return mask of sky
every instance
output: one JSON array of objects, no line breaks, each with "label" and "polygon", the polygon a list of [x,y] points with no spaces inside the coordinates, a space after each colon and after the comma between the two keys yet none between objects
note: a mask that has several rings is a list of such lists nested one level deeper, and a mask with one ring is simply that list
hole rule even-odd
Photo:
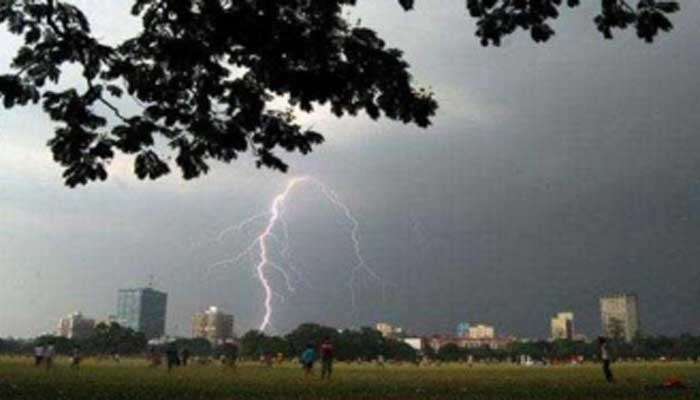
[{"label": "sky", "polygon": [[[276,291],[270,333],[284,333],[307,320],[346,328],[388,321],[417,334],[454,332],[458,321],[491,323],[499,334],[546,338],[550,319],[557,311],[574,311],[576,330],[591,336],[601,333],[597,298],[607,293],[632,292],[639,294],[642,329],[651,334],[700,333],[700,115],[697,70],[700,2],[684,1],[673,32],[648,45],[637,39],[632,31],[618,34],[615,41],[604,41],[593,26],[594,4],[565,13],[555,24],[557,35],[545,45],[535,45],[522,33],[507,39],[501,48],[482,48],[474,36],[474,26],[460,2],[418,2],[415,12],[403,13],[394,0],[363,1],[348,13],[379,32],[391,46],[404,49],[417,85],[433,88],[441,107],[431,128],[424,130],[389,121],[372,121],[364,117],[336,119],[323,109],[301,117],[302,123],[324,133],[328,141],[309,156],[286,156],[292,167],[288,175],[256,169],[250,159],[215,166],[208,176],[187,183],[175,173],[157,182],[139,182],[132,174],[131,160],[121,156],[111,164],[109,181],[75,189],[66,188],[45,144],[52,134],[52,124],[37,106],[0,112],[0,302],[0,336],[34,336],[53,329],[59,317],[77,310],[100,320],[115,312],[117,289],[152,284],[169,294],[167,332],[173,335],[189,335],[191,315],[213,304],[234,314],[238,333],[259,326],[263,315],[263,289],[255,278],[256,252],[246,255],[235,265],[218,265],[245,250],[265,227],[264,217],[221,237],[220,232],[268,209],[293,176],[313,176],[335,192],[357,218],[362,255],[379,279],[361,272],[354,278],[356,305],[352,308],[350,284],[355,257],[349,220],[313,185],[299,185],[284,202],[291,260],[282,259],[283,243],[270,241],[271,254],[277,264],[296,267],[291,293],[279,272],[267,270]],[[79,0],[99,38],[116,42],[134,33],[138,26],[120,1]],[[0,64],[5,69],[16,44],[3,31]],[[276,237],[283,237],[282,225],[275,226]]]}]

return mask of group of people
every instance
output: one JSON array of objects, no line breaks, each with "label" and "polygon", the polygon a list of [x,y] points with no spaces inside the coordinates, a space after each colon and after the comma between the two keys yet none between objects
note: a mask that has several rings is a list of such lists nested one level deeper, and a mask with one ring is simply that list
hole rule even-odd
[{"label": "group of people", "polygon": [[[303,353],[301,354],[300,361],[307,377],[313,374],[314,366],[320,355],[321,367],[321,379],[330,379],[333,371],[334,354],[335,350],[333,345],[329,338],[325,338],[322,343],[318,352],[314,342],[308,343]],[[604,337],[599,337],[598,341],[599,355],[602,362],[602,367],[605,378],[607,382],[611,383],[615,382],[611,367],[612,359],[608,345],[608,340]],[[380,365],[383,365],[383,357],[381,357]],[[473,360],[470,355],[469,365]]]},{"label": "group of people", "polygon": [[[165,352],[167,369],[170,371],[175,367],[184,366],[188,365],[190,357],[190,351],[186,348],[179,351],[177,347],[173,342],[167,346]],[[153,346],[149,351],[148,357],[151,367],[157,367],[162,364],[161,353]]]},{"label": "group of people", "polygon": [[52,367],[55,354],[55,348],[53,344],[41,345],[35,345],[34,354],[35,366],[39,367],[43,365],[48,369]]},{"label": "group of people", "polygon": [[330,379],[333,371],[334,354],[335,350],[333,345],[329,338],[325,338],[322,343],[318,352],[314,343],[308,343],[300,358],[301,363],[307,377],[313,374],[314,366],[319,357],[320,352],[321,370],[321,379]]},{"label": "group of people", "polygon": [[[333,366],[335,355],[335,349],[330,338],[326,337],[318,348],[313,342],[308,343],[299,360],[307,378],[313,374],[315,364],[320,358],[321,368],[321,380],[330,379],[333,372]],[[177,366],[187,366],[190,358],[190,351],[186,347],[180,351],[174,343],[170,343],[167,347],[165,352],[168,372]],[[39,367],[43,365],[47,369],[51,369],[56,353],[53,342],[45,345],[41,344],[36,345],[34,349],[35,366]],[[611,383],[615,382],[611,367],[612,359],[606,338],[600,336],[597,341],[604,376],[607,382]],[[221,360],[224,365],[235,368],[238,357],[238,346],[234,343],[226,342],[222,348]],[[154,348],[150,348],[149,357],[152,366],[158,366],[162,363],[160,353]],[[71,366],[75,368],[79,367],[81,360],[80,352],[77,347],[72,350]]]},{"label": "group of people", "polygon": [[[175,343],[169,343],[165,349],[164,353],[168,372],[175,368],[188,366],[192,357],[190,350],[187,348],[178,349]],[[221,348],[220,360],[222,364],[228,367],[235,368],[238,357],[238,346],[232,342],[225,342]],[[162,357],[163,353],[156,347],[151,347],[148,354],[148,361],[152,367],[159,367],[162,363]],[[196,358],[195,362],[202,364],[208,363],[209,359]]]},{"label": "group of people", "polygon": [[[55,345],[50,342],[47,344],[37,344],[34,348],[34,365],[37,367],[43,366],[47,369],[51,369],[56,355]],[[81,361],[80,350],[76,347],[72,350],[71,361],[71,366],[74,368],[78,368]]]}]

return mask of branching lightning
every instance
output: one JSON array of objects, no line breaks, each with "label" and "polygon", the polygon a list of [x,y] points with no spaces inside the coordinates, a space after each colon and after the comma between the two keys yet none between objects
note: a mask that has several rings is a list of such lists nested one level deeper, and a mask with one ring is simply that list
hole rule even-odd
[{"label": "branching lightning", "polygon": [[[304,275],[294,262],[289,241],[289,229],[285,217],[285,206],[293,191],[306,184],[313,184],[326,199],[341,212],[350,224],[350,237],[354,253],[355,262],[350,269],[351,275],[348,284],[351,294],[351,304],[354,312],[356,306],[355,281],[358,273],[364,273],[374,280],[381,283],[381,279],[378,275],[367,263],[362,253],[359,231],[360,224],[347,205],[340,200],[339,196],[320,181],[311,177],[298,177],[290,180],[283,191],[274,197],[268,211],[252,216],[237,224],[226,228],[219,233],[217,239],[220,243],[228,234],[241,231],[252,224],[260,220],[267,219],[264,229],[243,251],[230,258],[211,265],[209,271],[219,267],[230,265],[235,266],[239,265],[246,255],[251,255],[257,250],[257,263],[254,268],[254,275],[260,282],[264,295],[264,315],[258,329],[263,332],[270,327],[273,310],[273,298],[278,297],[283,303],[286,297],[275,291],[270,279],[270,274],[274,271],[280,274],[284,280],[287,292],[295,293],[295,280],[292,275],[301,281]],[[272,261],[273,249],[270,244],[277,242],[281,247],[277,254],[285,260],[286,270],[282,265]],[[275,231],[279,225],[282,236],[277,238]]]}]

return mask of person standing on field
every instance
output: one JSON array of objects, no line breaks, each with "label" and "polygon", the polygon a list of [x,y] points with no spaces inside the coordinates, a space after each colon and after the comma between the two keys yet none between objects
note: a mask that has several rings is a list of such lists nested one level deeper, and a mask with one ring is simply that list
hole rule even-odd
[{"label": "person standing on field", "polygon": [[42,362],[44,357],[45,347],[42,345],[38,345],[34,347],[35,366],[40,366]]},{"label": "person standing on field", "polygon": [[169,373],[172,369],[172,368],[180,365],[178,350],[174,343],[169,343],[167,349],[166,348],[167,369]]},{"label": "person standing on field", "polygon": [[327,336],[323,342],[320,349],[322,368],[321,379],[330,379],[332,374],[333,365],[334,357],[334,347],[329,338]]},{"label": "person standing on field", "polygon": [[598,342],[600,357],[602,361],[603,365],[603,371],[607,382],[614,383],[614,378],[611,369],[611,358],[609,350],[608,345],[607,339],[603,337],[599,337]]},{"label": "person standing on field", "polygon": [[313,343],[308,343],[305,350],[301,356],[301,361],[303,368],[305,372],[305,376],[308,377],[313,373],[314,364],[317,358],[315,347]]},{"label": "person standing on field", "polygon": [[231,340],[227,340],[224,344],[223,349],[223,361],[226,366],[235,370],[238,357],[238,347],[235,342]]},{"label": "person standing on field", "polygon": [[186,367],[188,364],[190,356],[190,352],[188,348],[185,347],[181,352],[181,356],[180,358],[182,366]]},{"label": "person standing on field", "polygon": [[71,368],[75,369],[79,369],[80,363],[82,360],[80,353],[80,350],[77,346],[73,349],[72,353],[71,362]]},{"label": "person standing on field", "polygon": [[55,348],[53,344],[53,342],[49,342],[49,343],[45,348],[43,355],[43,359],[45,363],[46,367],[47,370],[52,369],[51,368],[53,364],[53,359],[55,355]]}]

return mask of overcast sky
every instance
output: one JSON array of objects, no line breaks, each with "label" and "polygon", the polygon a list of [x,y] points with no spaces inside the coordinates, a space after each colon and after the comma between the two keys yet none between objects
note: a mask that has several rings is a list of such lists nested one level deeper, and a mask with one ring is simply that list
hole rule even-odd
[{"label": "overcast sky", "polygon": [[[294,282],[296,291],[274,301],[273,330],[282,333],[307,320],[344,327],[389,321],[417,333],[452,332],[459,321],[494,323],[499,333],[546,338],[551,315],[568,309],[575,313],[577,329],[589,335],[599,334],[598,296],[612,292],[638,292],[643,331],[661,334],[700,333],[700,88],[697,75],[700,1],[683,2],[683,13],[672,17],[677,29],[648,46],[628,31],[612,42],[602,40],[592,22],[594,6],[570,12],[556,24],[557,36],[546,45],[535,45],[524,35],[509,38],[501,48],[481,48],[461,1],[420,1],[416,11],[404,14],[394,0],[363,1],[351,14],[376,30],[393,46],[404,49],[418,85],[433,87],[441,106],[432,128],[422,130],[387,121],[373,122],[363,117],[339,120],[321,111],[302,119],[327,135],[327,142],[306,158],[290,157],[290,175],[256,170],[249,161],[216,166],[207,177],[186,183],[175,174],[153,184],[132,178],[130,160],[121,157],[112,164],[110,181],[73,190],[65,188],[45,142],[52,134],[52,125],[38,107],[0,113],[0,336],[31,336],[52,329],[60,316],[76,310],[99,319],[115,312],[117,288],[145,286],[152,274],[156,287],[169,293],[167,330],[170,334],[189,335],[191,314],[215,304],[235,314],[238,332],[257,326],[262,318],[262,288],[253,275],[256,257],[244,257],[236,267],[208,268],[242,251],[265,226],[261,219],[217,241],[218,232],[266,209],[292,176],[309,175],[326,182],[351,209],[359,221],[363,255],[382,282],[360,273],[356,280],[357,309],[350,307],[349,271],[355,262],[348,221],[311,185],[297,188],[286,203],[291,255],[305,282]],[[75,1],[89,13],[98,36],[110,42],[130,35],[137,25],[120,1]],[[13,47],[0,47],[0,65],[7,66]],[[277,291],[286,292],[281,274],[269,271]],[[285,266],[279,243],[271,243],[277,262]]]}]

